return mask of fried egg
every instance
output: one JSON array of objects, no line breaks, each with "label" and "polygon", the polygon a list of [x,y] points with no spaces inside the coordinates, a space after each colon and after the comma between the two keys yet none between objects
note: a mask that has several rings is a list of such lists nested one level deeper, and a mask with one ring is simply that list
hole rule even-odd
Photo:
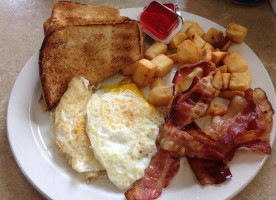
[{"label": "fried egg", "polygon": [[93,180],[94,179],[105,174],[104,168],[101,165],[95,158],[91,146],[90,141],[86,133],[85,122],[86,124],[86,108],[87,104],[91,97],[91,91],[89,91],[88,86],[89,82],[83,78],[73,78],[69,84],[67,90],[61,99],[59,103],[54,112],[54,122],[51,132],[56,144],[56,148],[60,153],[64,155],[69,165],[75,170],[80,173],[84,174],[87,181]]},{"label": "fried egg", "polygon": [[135,84],[127,84],[116,88],[99,90],[93,94],[87,105],[87,115],[86,130],[90,140],[95,157],[105,169],[110,180],[114,184],[120,189],[124,190],[130,188],[133,183],[144,176],[144,171],[148,166],[152,157],[154,156],[157,150],[156,147],[156,139],[159,132],[159,126],[163,123],[164,119],[163,115],[158,112],[155,108],[146,101]]}]

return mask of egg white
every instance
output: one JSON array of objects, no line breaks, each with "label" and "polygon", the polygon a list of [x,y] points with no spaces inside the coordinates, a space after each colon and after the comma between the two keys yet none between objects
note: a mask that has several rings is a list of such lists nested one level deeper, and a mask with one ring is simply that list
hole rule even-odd
[{"label": "egg white", "polygon": [[87,124],[86,131],[89,137],[95,157],[105,169],[110,180],[113,183],[120,189],[127,189],[137,180],[138,180],[144,176],[144,171],[148,166],[151,159],[156,153],[156,138],[159,132],[159,127],[163,122],[164,118],[157,110],[144,99],[137,88],[133,83],[122,87],[109,90],[99,90],[93,94],[87,105]]}]

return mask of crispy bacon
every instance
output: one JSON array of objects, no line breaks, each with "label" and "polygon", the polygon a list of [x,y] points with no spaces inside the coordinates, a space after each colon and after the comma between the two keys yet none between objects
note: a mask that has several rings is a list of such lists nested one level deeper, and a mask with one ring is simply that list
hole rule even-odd
[{"label": "crispy bacon", "polygon": [[161,195],[163,188],[167,187],[173,178],[177,173],[179,169],[180,165],[180,159],[172,157],[168,152],[158,147],[158,151],[152,159],[149,165],[145,171],[145,174],[143,178],[135,182],[132,188],[125,192],[125,197],[129,200],[148,200],[155,199]]},{"label": "crispy bacon", "polygon": [[[212,127],[211,129],[216,131],[220,130],[219,135],[216,141],[221,142],[224,146],[222,153],[224,154],[227,160],[231,160],[236,150],[241,147],[249,148],[254,151],[261,151],[267,154],[271,154],[271,147],[269,141],[269,133],[271,132],[272,124],[272,117],[274,112],[270,103],[268,100],[266,95],[263,90],[258,88],[254,90],[248,89],[245,93],[245,101],[244,108],[242,109],[233,116],[233,113],[229,113],[222,117],[214,118],[207,129],[208,131]],[[201,158],[188,158],[189,163],[196,177],[201,185],[212,184],[217,184],[223,182],[231,177],[231,174],[226,162],[224,161],[200,159]],[[217,133],[212,135],[218,135]]]},{"label": "crispy bacon", "polygon": [[196,78],[192,85],[188,90],[176,95],[173,100],[172,106],[167,114],[165,119],[166,123],[170,124],[177,127],[181,129],[183,127],[189,124],[199,117],[203,115],[208,108],[215,94],[215,90],[211,83],[213,78],[213,74],[215,71],[215,65],[208,61],[201,61],[188,67],[184,67],[177,71],[173,81],[174,84],[180,83],[184,78],[188,74],[192,71],[197,67],[203,68],[203,78]]},{"label": "crispy bacon", "polygon": [[197,127],[195,123],[193,123],[188,126],[183,130],[180,130],[176,127],[167,123],[166,122],[160,130],[160,144],[162,148],[168,151],[173,155],[177,157],[194,157],[219,160],[224,160],[224,155],[220,153],[222,151],[223,147],[219,142],[214,140],[209,136],[204,133]]},{"label": "crispy bacon", "polygon": [[197,179],[200,183],[202,186],[209,184],[219,184],[231,178],[233,176],[232,175],[229,168],[225,162],[221,160],[211,160],[196,158],[197,157],[191,158],[189,156],[188,161],[191,167],[194,172]]}]

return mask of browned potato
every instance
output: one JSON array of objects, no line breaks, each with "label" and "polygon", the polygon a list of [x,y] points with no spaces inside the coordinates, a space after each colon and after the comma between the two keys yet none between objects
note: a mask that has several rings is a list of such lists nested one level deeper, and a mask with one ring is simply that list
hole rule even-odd
[{"label": "browned potato", "polygon": [[145,58],[149,59],[150,60],[157,56],[157,55],[162,54],[166,54],[167,50],[167,45],[159,41],[155,41],[147,50],[146,48],[145,54]]},{"label": "browned potato", "polygon": [[209,108],[205,111],[204,115],[212,114],[214,110],[214,106],[213,102],[211,102]]},{"label": "browned potato", "polygon": [[225,39],[222,31],[216,29],[212,27],[213,28],[210,28],[206,34],[205,34],[203,38],[206,42],[210,43],[213,47],[217,48],[221,48],[224,44]]},{"label": "browned potato", "polygon": [[232,90],[244,91],[250,87],[252,80],[252,76],[251,72],[243,72],[241,73],[232,73],[231,76],[229,84],[229,89]]},{"label": "browned potato", "polygon": [[221,72],[219,71],[217,71],[212,81],[212,84],[215,89],[220,90],[222,87],[222,81]]},{"label": "browned potato", "polygon": [[210,43],[206,42],[203,48],[210,48],[213,52],[214,48]]},{"label": "browned potato", "polygon": [[197,34],[201,37],[203,37],[205,33],[201,27],[200,27],[198,23],[193,23],[190,27],[187,32],[187,34],[190,40],[192,40],[195,34]]},{"label": "browned potato", "polygon": [[225,98],[230,100],[234,98],[233,97],[237,95],[243,97],[244,97],[244,92],[242,91],[221,91],[219,95],[219,97]]},{"label": "browned potato", "polygon": [[222,72],[220,73],[226,73],[227,71],[227,65],[222,65],[224,66],[221,66],[215,69],[218,71],[218,70]]},{"label": "browned potato", "polygon": [[227,111],[223,106],[218,104],[214,104],[214,109],[212,113],[212,115],[216,116],[220,116],[224,115]]},{"label": "browned potato", "polygon": [[153,89],[154,87],[165,86],[165,84],[164,80],[158,77],[154,79],[150,84],[150,88]]},{"label": "browned potato", "polygon": [[200,60],[201,54],[198,48],[194,43],[189,40],[185,40],[178,46],[177,53],[177,60],[181,63],[194,63]]},{"label": "browned potato", "polygon": [[201,54],[202,58],[210,61],[212,60],[212,49],[208,48],[204,48],[200,51],[203,52]]},{"label": "browned potato", "polygon": [[177,63],[178,62],[177,58],[177,54],[176,53],[172,53],[174,54],[170,54],[166,56],[171,59],[171,61],[172,59],[174,63]]},{"label": "browned potato", "polygon": [[244,39],[246,36],[247,32],[247,28],[244,27],[238,24],[234,23],[230,23],[227,28],[226,31],[226,36],[232,40],[233,41],[238,43],[242,43]]},{"label": "browned potato", "polygon": [[172,68],[174,63],[173,60],[172,60],[165,55],[163,54],[161,54],[157,56],[151,60],[151,61],[157,65],[157,69],[155,75],[155,76],[160,77],[164,76],[166,74],[171,71]]},{"label": "browned potato", "polygon": [[131,64],[122,69],[122,73],[125,77],[126,76],[132,75],[135,69],[137,63],[135,62]]},{"label": "browned potato", "polygon": [[201,37],[196,33],[195,32],[193,39],[192,37],[192,42],[196,44],[197,47],[201,49],[202,48],[205,46],[206,42],[206,41],[203,40],[202,37]]},{"label": "browned potato", "polygon": [[180,32],[186,33],[191,26],[192,24],[196,23],[196,22],[189,20],[185,20],[185,21],[182,28]]},{"label": "browned potato", "polygon": [[150,90],[149,95],[149,100],[148,98],[149,103],[150,103],[155,106],[164,106],[168,105],[170,101],[173,97],[173,87],[171,86],[160,86],[158,87],[154,87],[154,88]]},{"label": "browned potato", "polygon": [[243,58],[239,52],[234,52],[228,55],[223,59],[223,63],[228,66],[228,72],[232,72],[230,73],[237,72],[246,72],[248,68],[248,66]]},{"label": "browned potato", "polygon": [[146,86],[147,85],[153,80],[155,73],[157,69],[157,65],[150,61],[146,59],[142,59],[138,61],[137,60],[137,65],[133,74],[132,77],[133,82],[137,84],[137,86],[141,88]]},{"label": "browned potato", "polygon": [[169,48],[173,49],[178,47],[182,42],[188,38],[187,34],[183,32],[179,32],[176,36],[174,36],[169,44]]},{"label": "browned potato", "polygon": [[225,58],[228,54],[228,52],[216,51],[217,52],[212,52],[212,62],[213,62],[217,65],[215,66],[220,66],[218,65],[222,62],[223,58]]},{"label": "browned potato", "polygon": [[231,73],[223,73],[221,74],[222,80],[222,88],[221,89],[223,90],[228,89],[229,84],[231,76]]},{"label": "browned potato", "polygon": [[225,41],[225,43],[223,47],[222,46],[221,51],[228,51],[229,48],[232,43],[233,42],[227,38],[225,39],[227,40],[228,39],[228,40],[229,41]]}]

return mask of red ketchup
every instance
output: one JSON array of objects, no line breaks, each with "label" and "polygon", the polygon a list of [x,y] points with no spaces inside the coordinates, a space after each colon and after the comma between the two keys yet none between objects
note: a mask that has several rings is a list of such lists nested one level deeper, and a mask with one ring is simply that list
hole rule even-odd
[{"label": "red ketchup", "polygon": [[[181,16],[180,16],[175,12],[176,10],[175,5],[171,3],[165,4],[163,5],[157,2],[158,1],[153,1],[147,6],[141,14],[140,19],[140,21],[144,28],[145,32],[153,38],[153,39],[162,41],[169,44],[169,40],[172,38],[172,34],[176,35],[176,33],[181,29],[183,22]],[[180,25],[180,29],[179,28]]]}]

